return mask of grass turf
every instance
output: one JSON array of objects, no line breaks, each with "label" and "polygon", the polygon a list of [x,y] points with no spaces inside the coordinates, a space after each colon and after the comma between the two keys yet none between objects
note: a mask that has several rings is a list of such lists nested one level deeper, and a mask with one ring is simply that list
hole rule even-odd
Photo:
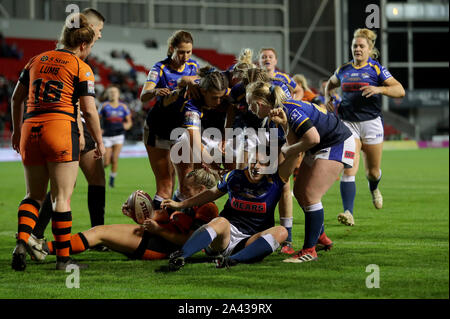
[{"label": "grass turf", "polygon": [[[423,150],[385,151],[383,155],[383,177],[380,186],[384,199],[384,208],[379,211],[373,207],[362,166],[357,177],[357,195],[355,203],[355,227],[348,227],[337,223],[337,215],[342,209],[337,181],[323,199],[326,231],[336,246],[329,252],[319,252],[319,261],[302,264],[287,264],[280,261],[286,257],[275,253],[258,264],[241,265],[228,269],[217,269],[210,263],[187,264],[181,271],[174,273],[160,272],[168,261],[131,261],[119,253],[88,251],[76,256],[77,260],[89,264],[89,268],[80,272],[80,289],[70,289],[65,286],[68,273],[54,270],[55,256],[49,256],[44,263],[38,264],[28,259],[26,272],[16,272],[11,269],[11,256],[15,243],[14,235],[17,230],[17,205],[26,193],[21,162],[0,163],[0,286],[0,299],[57,298],[125,298],[188,299],[192,298],[265,299],[338,298],[367,299],[449,298],[449,149],[427,149]],[[120,207],[133,190],[143,189],[153,196],[155,189],[154,180],[147,158],[121,159],[115,188],[106,188],[106,224],[133,222],[121,214]],[[86,197],[87,185],[81,172],[71,202],[73,213],[72,234],[90,228]],[[293,232],[295,248],[299,249],[303,241],[303,213],[294,200],[294,223]],[[366,288],[366,277],[372,274],[366,271],[366,267],[372,264],[378,265],[380,273],[380,288]],[[46,237],[53,239],[50,227],[46,230]],[[226,197],[216,202],[221,209]],[[194,257],[202,257],[201,252]]]}]

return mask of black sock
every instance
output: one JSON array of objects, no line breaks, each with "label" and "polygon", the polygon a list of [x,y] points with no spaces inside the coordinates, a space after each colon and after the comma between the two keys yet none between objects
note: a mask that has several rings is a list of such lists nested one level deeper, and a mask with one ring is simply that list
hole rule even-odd
[{"label": "black sock", "polygon": [[99,225],[104,225],[105,205],[105,186],[89,185],[88,188],[88,207],[90,215],[91,225],[93,227]]},{"label": "black sock", "polygon": [[39,215],[38,220],[32,232],[33,235],[40,239],[44,237],[44,234],[45,230],[49,223],[52,215],[52,205],[50,197],[50,192],[48,192],[43,203],[42,204]]}]

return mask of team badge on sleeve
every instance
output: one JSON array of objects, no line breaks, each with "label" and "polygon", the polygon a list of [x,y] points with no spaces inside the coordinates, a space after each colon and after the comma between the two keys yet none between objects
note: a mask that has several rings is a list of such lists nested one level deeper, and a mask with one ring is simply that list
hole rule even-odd
[{"label": "team badge on sleeve", "polygon": [[392,76],[388,70],[384,68],[383,67],[382,71],[385,78],[388,78]]},{"label": "team badge on sleeve", "polygon": [[303,116],[298,111],[294,109],[290,114],[291,115],[289,115],[292,121],[295,122],[301,118]]},{"label": "team badge on sleeve", "polygon": [[198,113],[189,111],[185,113],[185,119],[184,121],[186,126],[193,127],[200,127],[201,123],[200,117]]},{"label": "team badge on sleeve", "polygon": [[87,83],[88,93],[91,94],[95,94],[95,83],[93,81],[89,81],[88,79]]},{"label": "team badge on sleeve", "polygon": [[147,81],[153,81],[157,80],[158,76],[158,72],[153,70],[151,71],[150,71],[148,76]]}]

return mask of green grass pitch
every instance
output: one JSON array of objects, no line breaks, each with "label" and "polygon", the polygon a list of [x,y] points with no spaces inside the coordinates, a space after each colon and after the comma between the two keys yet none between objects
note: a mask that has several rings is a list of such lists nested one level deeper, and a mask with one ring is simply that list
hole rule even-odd
[{"label": "green grass pitch", "polygon": [[[57,298],[102,298],[209,299],[276,299],[331,298],[372,299],[449,298],[449,149],[428,149],[423,150],[385,151],[383,155],[383,177],[380,188],[384,197],[384,208],[378,212],[373,206],[362,166],[357,177],[357,195],[355,205],[355,227],[348,227],[337,223],[337,216],[341,211],[341,200],[337,181],[323,199],[326,231],[335,244],[331,252],[319,252],[319,261],[302,264],[288,264],[280,262],[285,256],[274,253],[261,263],[237,266],[229,269],[217,269],[210,263],[187,264],[181,271],[174,273],[159,272],[160,267],[167,265],[167,261],[131,261],[119,253],[88,251],[75,257],[78,261],[89,264],[89,268],[80,272],[80,288],[66,288],[67,273],[54,270],[55,256],[49,256],[45,262],[39,264],[28,259],[26,272],[16,272],[11,269],[11,256],[15,243],[14,235],[17,229],[17,205],[26,193],[21,162],[0,163],[0,299]],[[155,190],[153,177],[147,158],[120,159],[115,189],[107,188],[106,201],[106,224],[133,222],[121,214],[120,206],[135,189],[143,189],[153,196]],[[87,185],[81,172],[72,198],[73,222],[72,233],[88,229],[90,225],[86,199]],[[295,248],[299,248],[303,241],[303,213],[294,200],[294,225],[293,232]],[[365,271],[368,265],[377,265],[379,270],[379,288],[367,288],[366,279],[374,273]],[[225,201],[224,196],[217,204],[221,209]],[[52,239],[51,229],[47,228],[46,237]]]}]

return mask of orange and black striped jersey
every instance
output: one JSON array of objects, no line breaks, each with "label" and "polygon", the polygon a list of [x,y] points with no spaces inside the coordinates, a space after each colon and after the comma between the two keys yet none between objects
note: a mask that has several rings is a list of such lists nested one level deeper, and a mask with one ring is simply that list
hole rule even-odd
[{"label": "orange and black striped jersey", "polygon": [[77,102],[80,96],[95,96],[95,82],[94,75],[91,68],[83,61],[77,57],[72,52],[65,50],[52,50],[40,54],[34,57],[27,63],[20,76],[19,81],[28,88],[27,110],[25,116],[25,120],[30,121],[42,121],[58,119],[67,119],[72,121],[76,121],[77,113]]}]

